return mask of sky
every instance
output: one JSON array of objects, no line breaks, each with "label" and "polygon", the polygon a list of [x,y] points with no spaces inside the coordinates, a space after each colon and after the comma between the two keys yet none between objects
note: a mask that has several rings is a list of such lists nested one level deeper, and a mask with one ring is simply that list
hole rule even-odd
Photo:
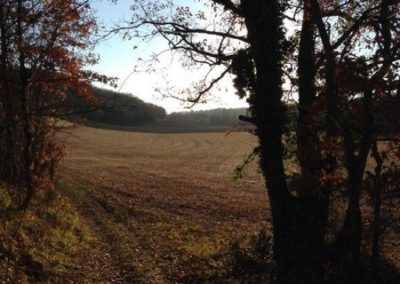
[{"label": "sky", "polygon": [[[111,77],[118,77],[118,87],[114,90],[132,94],[147,102],[159,105],[165,108],[168,113],[188,110],[187,105],[176,99],[170,98],[165,98],[165,94],[170,93],[175,95],[174,90],[190,88],[192,83],[199,79],[205,70],[188,70],[183,68],[178,58],[174,57],[168,52],[164,53],[160,58],[160,62],[155,66],[156,72],[146,73],[141,60],[149,59],[153,53],[157,53],[168,48],[166,44],[162,39],[157,39],[153,41],[149,42],[138,41],[137,39],[129,40],[123,40],[119,35],[115,35],[110,38],[101,42],[96,46],[95,51],[100,57],[100,62],[96,65],[91,67],[92,70]],[[92,4],[99,27],[104,25],[110,27],[119,22],[130,18],[130,6],[131,0],[119,0],[115,5],[109,0],[93,0]],[[240,100],[235,93],[231,80],[228,78],[220,85],[221,90],[214,89],[211,93],[212,95],[207,98],[207,103],[195,105],[192,109],[194,110],[218,108],[221,107],[225,108],[248,107],[247,103],[243,100]],[[182,3],[189,4],[193,2],[192,0],[181,0]],[[99,86],[110,88],[112,87],[96,84]],[[154,91],[160,88],[160,92]]]}]

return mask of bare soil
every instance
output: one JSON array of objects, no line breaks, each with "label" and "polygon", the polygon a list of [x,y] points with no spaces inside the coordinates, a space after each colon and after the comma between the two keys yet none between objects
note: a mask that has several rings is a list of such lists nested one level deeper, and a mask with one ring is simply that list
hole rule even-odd
[{"label": "bare soil", "polygon": [[71,130],[69,134],[62,137],[67,146],[67,156],[63,163],[61,186],[78,209],[84,222],[90,227],[95,236],[93,251],[82,253],[80,263],[71,275],[71,282],[96,283],[164,283],[179,282],[198,274],[214,276],[222,272],[226,254],[232,242],[246,243],[261,230],[269,230],[269,219],[267,207],[267,197],[261,176],[257,171],[256,165],[251,165],[245,177],[238,181],[233,181],[234,170],[248,155],[256,144],[256,138],[245,132],[234,132],[227,136],[223,133],[176,134],[152,134],[79,127]]}]

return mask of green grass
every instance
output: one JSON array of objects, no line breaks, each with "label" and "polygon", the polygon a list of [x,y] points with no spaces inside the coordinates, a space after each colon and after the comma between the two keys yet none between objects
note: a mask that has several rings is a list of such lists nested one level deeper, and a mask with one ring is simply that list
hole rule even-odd
[{"label": "green grass", "polygon": [[[59,278],[77,264],[76,259],[80,252],[90,247],[91,238],[91,232],[81,221],[75,209],[67,198],[56,192],[40,192],[26,212],[17,212],[1,219],[0,238],[0,283],[29,283],[33,281],[51,281]],[[1,205],[3,209],[9,207],[11,199],[2,187],[0,194]]]}]

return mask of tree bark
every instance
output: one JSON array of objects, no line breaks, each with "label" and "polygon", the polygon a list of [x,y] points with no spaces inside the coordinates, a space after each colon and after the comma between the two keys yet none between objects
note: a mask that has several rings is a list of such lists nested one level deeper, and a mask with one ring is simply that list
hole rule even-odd
[{"label": "tree bark", "polygon": [[0,33],[1,39],[0,71],[2,90],[2,105],[4,113],[5,129],[6,134],[4,147],[5,147],[1,163],[1,178],[8,181],[15,179],[18,175],[18,171],[15,160],[16,158],[16,143],[15,134],[16,124],[14,112],[15,105],[14,103],[9,84],[10,77],[7,59],[9,53],[8,42],[8,34],[6,18],[8,12],[5,7],[0,7]]},{"label": "tree bark", "polygon": [[[362,235],[362,219],[360,205],[361,192],[362,192],[363,177],[369,152],[373,141],[372,137],[374,120],[372,114],[372,98],[373,94],[371,90],[364,92],[363,105],[363,127],[360,140],[359,147],[355,146],[352,133],[349,126],[343,125],[345,154],[345,165],[348,176],[348,181],[349,201],[343,226],[338,235],[336,243],[339,254],[342,258],[346,259],[349,266],[358,267],[361,247]],[[348,278],[358,279],[360,275],[358,275],[356,269],[352,269],[349,273]]]},{"label": "tree bark", "polygon": [[23,43],[23,32],[22,21],[23,15],[22,4],[22,0],[18,0],[17,8],[18,16],[17,31],[19,50],[20,54],[19,55],[19,97],[21,104],[21,110],[23,125],[23,155],[24,177],[26,190],[26,194],[19,207],[19,209],[23,209],[27,208],[33,196],[35,191],[35,187],[33,183],[32,170],[31,171],[32,162],[32,158],[31,149],[32,143],[31,124],[30,117],[29,94],[28,86],[29,82],[28,76],[25,64],[24,48]]},{"label": "tree bark", "polygon": [[315,77],[315,54],[314,25],[312,17],[311,0],[305,0],[303,10],[303,20],[300,37],[298,61],[299,97],[297,133],[298,155],[300,164],[302,171],[303,182],[305,182],[301,190],[301,194],[307,194],[306,190],[312,190],[319,185],[314,182],[321,168],[321,159],[318,147],[319,141],[317,130],[318,119],[318,113],[312,110],[316,100]]},{"label": "tree bark", "polygon": [[378,149],[377,142],[375,141],[372,148],[372,154],[375,160],[376,164],[372,188],[373,198],[374,215],[373,220],[373,235],[371,253],[371,258],[372,268],[376,284],[381,282],[380,267],[380,246],[381,224],[381,206],[382,200],[381,193],[382,189],[381,178],[383,164],[383,160],[380,154]]},{"label": "tree bark", "polygon": [[[317,193],[299,198],[292,196],[288,189],[283,162],[283,145],[282,138],[286,112],[285,108],[282,102],[282,79],[283,73],[282,68],[283,54],[282,43],[284,39],[282,24],[283,9],[279,1],[270,0],[268,1],[242,1],[241,6],[244,15],[256,71],[256,82],[254,88],[254,94],[249,98],[250,108],[253,117],[260,146],[260,165],[266,181],[266,185],[270,201],[273,224],[274,257],[278,267],[278,278],[280,283],[317,283],[323,278],[322,271],[321,253],[323,249],[324,237],[329,201],[323,198],[317,197]],[[313,74],[307,73],[303,81],[303,99],[304,111],[301,116],[306,120],[306,113],[313,100]],[[315,138],[309,132],[301,137],[304,146]],[[312,44],[313,36],[309,37],[304,32],[303,37],[303,46]],[[303,69],[310,59],[311,54],[303,54]],[[309,29],[311,24],[306,22],[305,28]],[[310,170],[309,165],[305,169]],[[310,187],[309,192],[313,191]]]}]

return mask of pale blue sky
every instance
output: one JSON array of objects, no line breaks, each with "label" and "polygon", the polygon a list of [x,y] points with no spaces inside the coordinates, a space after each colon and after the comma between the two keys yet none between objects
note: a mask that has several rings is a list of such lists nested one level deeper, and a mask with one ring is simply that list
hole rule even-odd
[{"label": "pale blue sky", "polygon": [[[169,98],[163,98],[161,95],[154,92],[155,88],[167,89],[167,85],[177,88],[185,88],[190,86],[190,82],[194,81],[201,75],[200,71],[188,71],[180,67],[178,60],[172,61],[168,53],[164,54],[160,63],[155,67],[158,71],[154,73],[138,72],[132,73],[135,66],[139,63],[138,58],[148,59],[152,53],[166,49],[166,44],[160,39],[154,41],[149,43],[136,40],[128,41],[124,41],[118,36],[114,36],[109,39],[100,43],[94,51],[100,55],[100,63],[90,68],[99,73],[114,77],[119,77],[118,87],[122,92],[131,93],[147,102],[150,102],[162,106],[169,112],[180,111],[185,110],[184,105],[177,100]],[[128,20],[130,17],[130,0],[120,0],[115,4],[108,0],[92,0],[92,6],[95,10],[99,26],[105,25],[109,27],[122,20]],[[235,95],[230,80],[226,80],[221,86],[225,91],[214,90],[212,99],[208,99],[207,103],[196,106],[193,110],[202,109],[207,109],[221,107],[231,108],[236,107],[244,107],[248,105]],[[182,0],[179,2],[191,4],[192,0]],[[132,48],[137,45],[136,49]]]}]

